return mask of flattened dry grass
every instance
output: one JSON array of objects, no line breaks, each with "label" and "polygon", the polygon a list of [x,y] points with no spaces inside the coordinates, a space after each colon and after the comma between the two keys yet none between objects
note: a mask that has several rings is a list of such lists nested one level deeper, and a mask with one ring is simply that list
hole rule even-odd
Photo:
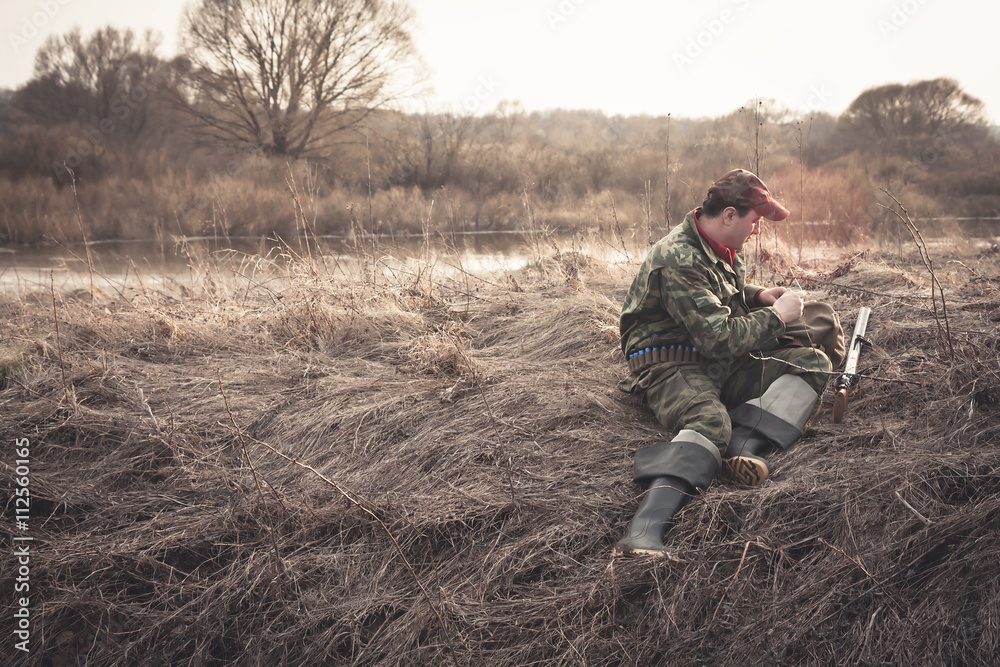
[{"label": "flattened dry grass", "polygon": [[[996,449],[1000,403],[1000,255],[991,249],[942,266],[955,354],[949,359],[930,306],[929,283],[916,259],[862,254],[839,266],[803,266],[769,255],[761,269],[835,303],[849,333],[859,304],[873,308],[862,374],[844,424],[832,424],[826,409],[800,444],[773,459],[774,474],[762,488],[743,489],[722,478],[681,512],[667,539],[680,563],[610,560],[610,550],[630,519],[641,490],[630,482],[634,450],[672,436],[615,384],[625,369],[617,338],[617,312],[636,265],[570,253],[548,258],[518,273],[475,276],[364,261],[354,270],[266,260],[205,265],[197,283],[62,293],[35,292],[4,300],[3,442],[31,441],[32,648],[45,664],[302,665],[990,664],[1000,647],[1000,456]],[[3,460],[4,523],[12,530],[14,470],[10,455]],[[0,587],[10,591],[16,561],[3,558]]]}]

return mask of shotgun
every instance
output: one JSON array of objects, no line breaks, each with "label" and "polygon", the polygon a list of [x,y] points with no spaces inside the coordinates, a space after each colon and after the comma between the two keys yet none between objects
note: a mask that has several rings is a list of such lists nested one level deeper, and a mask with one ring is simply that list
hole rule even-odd
[{"label": "shotgun", "polygon": [[858,360],[862,346],[870,343],[864,338],[866,331],[871,308],[862,306],[859,311],[848,351],[844,372],[840,377],[837,384],[837,393],[835,397],[832,411],[834,423],[840,423],[846,410],[849,390],[857,381],[856,373]]}]

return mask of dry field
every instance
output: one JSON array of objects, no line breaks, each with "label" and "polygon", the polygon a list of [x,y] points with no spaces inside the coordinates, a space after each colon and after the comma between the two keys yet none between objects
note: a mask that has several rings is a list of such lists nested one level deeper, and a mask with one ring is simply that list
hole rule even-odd
[{"label": "dry field", "polygon": [[[757,254],[758,281],[794,283],[835,304],[849,333],[859,305],[873,308],[859,382],[843,424],[830,421],[831,387],[821,416],[798,446],[773,458],[774,474],[760,489],[743,489],[722,478],[682,510],[668,538],[678,563],[610,559],[610,551],[631,518],[641,490],[630,481],[635,449],[672,436],[615,384],[626,368],[618,346],[617,315],[638,260],[547,250],[524,270],[474,275],[419,263],[392,267],[368,259],[350,271],[309,257],[205,259],[194,282],[146,286],[139,277],[69,292],[37,288],[0,301],[5,327],[0,361],[3,533],[31,535],[30,657],[14,650],[11,627],[18,567],[9,538],[0,558],[5,630],[2,664],[102,665],[992,665],[1000,649],[1000,247],[934,257],[938,290],[915,250],[798,264],[785,252]],[[29,439],[31,508],[28,533],[15,531],[15,442]]]}]

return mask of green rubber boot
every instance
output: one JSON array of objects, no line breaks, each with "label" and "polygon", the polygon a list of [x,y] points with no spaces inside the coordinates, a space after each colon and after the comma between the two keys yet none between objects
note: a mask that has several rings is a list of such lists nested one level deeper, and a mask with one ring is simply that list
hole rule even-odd
[{"label": "green rubber boot", "polygon": [[638,450],[635,457],[633,480],[647,489],[625,535],[615,546],[612,552],[613,557],[638,556],[671,557],[663,543],[663,537],[673,516],[697,490],[707,488],[720,468],[722,463],[718,447],[703,435],[692,430],[682,429],[671,441],[653,444]]},{"label": "green rubber boot", "polygon": [[686,502],[694,492],[693,487],[684,480],[677,477],[665,476],[652,480],[631,522],[625,535],[614,547],[612,557],[639,556],[647,556],[662,557],[669,555],[663,543],[663,537],[673,516]]},{"label": "green rubber boot", "polygon": [[783,375],[774,381],[761,397],[742,404],[730,411],[733,428],[729,444],[722,456],[722,465],[730,477],[739,484],[755,486],[763,483],[769,476],[769,467],[763,455],[772,450],[785,450],[798,440],[818,413],[820,408],[820,397],[805,380],[795,375]]},{"label": "green rubber boot", "polygon": [[764,437],[745,427],[735,427],[729,445],[723,456],[723,468],[730,477],[738,483],[747,486],[758,486],[766,480],[769,474],[769,468],[767,462],[761,455],[771,448],[771,443]]}]

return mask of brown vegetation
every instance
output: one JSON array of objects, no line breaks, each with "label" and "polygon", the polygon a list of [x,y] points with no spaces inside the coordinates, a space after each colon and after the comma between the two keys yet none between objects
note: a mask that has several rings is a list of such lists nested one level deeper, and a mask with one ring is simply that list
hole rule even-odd
[{"label": "brown vegetation", "polygon": [[[198,5],[206,20],[186,23],[187,52],[169,62],[155,57],[155,41],[107,29],[85,39],[78,32],[46,43],[37,56],[35,79],[0,98],[0,197],[4,221],[0,239],[8,244],[226,233],[289,238],[303,232],[288,199],[290,175],[302,186],[313,233],[344,235],[362,221],[358,204],[373,199],[367,229],[419,232],[430,214],[464,230],[523,229],[527,200],[539,225],[566,230],[616,224],[630,231],[679,220],[702,199],[708,183],[736,165],[755,169],[793,212],[786,240],[827,238],[832,229],[844,240],[878,242],[891,235],[894,222],[878,205],[882,187],[909,202],[915,218],[1000,216],[1000,145],[987,126],[982,103],[947,78],[887,85],[863,92],[841,116],[795,113],[759,99],[721,118],[611,117],[595,111],[554,110],[527,113],[515,101],[487,100],[480,112],[404,113],[386,103],[401,94],[402,74],[412,74],[407,12],[402,3],[378,4],[380,33],[367,34],[351,22],[333,22],[347,32],[328,35],[331,51],[302,49],[301,44],[320,44],[303,7],[338,13],[354,0],[311,3],[258,1],[265,26],[281,26],[281,35],[226,33],[228,9],[213,0]],[[361,80],[343,79],[334,43],[370,56],[350,69]],[[83,220],[77,223],[72,183],[78,185]],[[277,71],[251,67],[257,60],[275,64]],[[398,54],[392,65],[370,54]]]},{"label": "brown vegetation", "polygon": [[[5,299],[1,440],[30,439],[32,651],[47,664],[337,664],[376,665],[678,664],[991,664],[1000,648],[1000,490],[998,468],[1000,264],[997,247],[939,258],[934,268],[948,301],[950,347],[943,345],[931,301],[930,275],[914,253],[854,255],[838,262],[799,264],[776,248],[756,253],[758,277],[798,285],[835,304],[849,331],[859,304],[873,308],[869,340],[845,423],[834,426],[826,409],[801,444],[774,459],[774,475],[759,489],[738,488],[722,478],[681,512],[668,540],[679,563],[609,560],[610,549],[631,517],[640,490],[629,481],[636,448],[669,437],[636,402],[613,387],[625,368],[617,341],[617,310],[637,262],[582,249],[555,252],[545,243],[527,250],[539,260],[524,270],[475,276],[431,264],[391,265],[360,255],[356,267],[330,266],[299,248],[278,261],[252,257],[196,262],[197,279],[148,290],[140,278],[73,292],[29,291]],[[2,465],[5,523],[10,531],[14,471],[8,446]],[[15,563],[4,557],[0,587],[10,592]]]}]

